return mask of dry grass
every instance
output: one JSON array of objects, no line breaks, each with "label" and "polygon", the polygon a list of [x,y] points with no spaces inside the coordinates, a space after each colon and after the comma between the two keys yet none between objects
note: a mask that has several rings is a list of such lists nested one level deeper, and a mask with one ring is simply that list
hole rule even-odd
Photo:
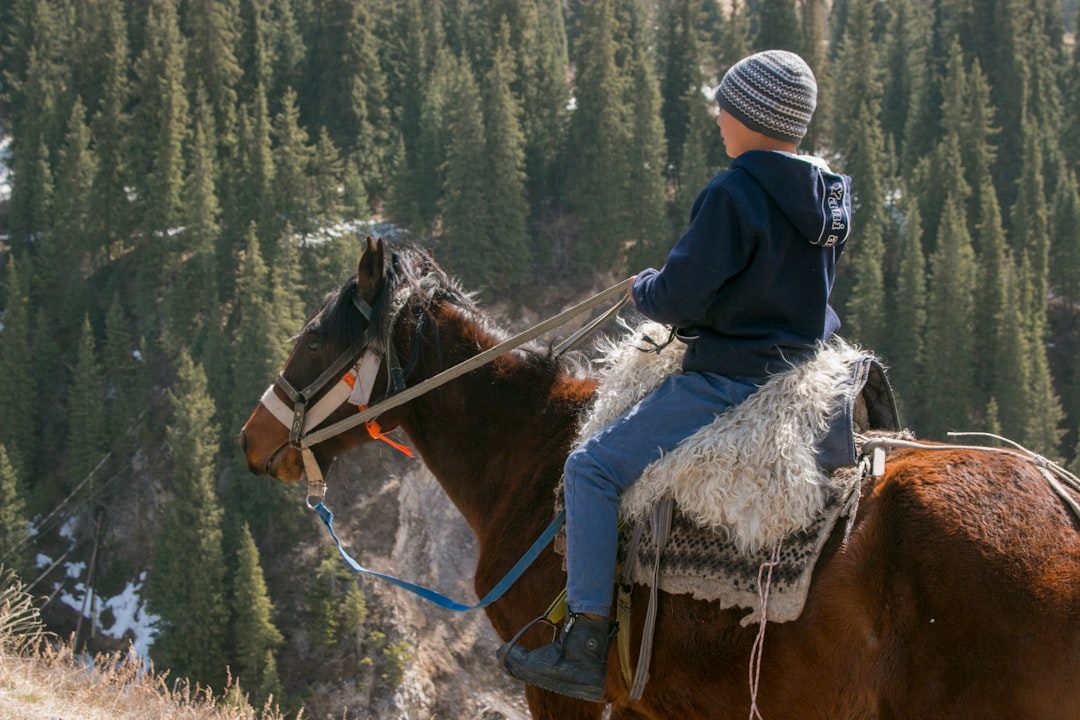
[{"label": "dry grass", "polygon": [[0,571],[0,717],[9,720],[214,720],[283,720],[284,716],[271,707],[257,711],[248,706],[235,684],[218,697],[199,688],[189,689],[185,683],[172,684],[167,676],[156,674],[135,655],[126,653],[88,657],[74,653],[70,641],[60,641],[44,632],[37,610],[17,579],[10,571]]}]

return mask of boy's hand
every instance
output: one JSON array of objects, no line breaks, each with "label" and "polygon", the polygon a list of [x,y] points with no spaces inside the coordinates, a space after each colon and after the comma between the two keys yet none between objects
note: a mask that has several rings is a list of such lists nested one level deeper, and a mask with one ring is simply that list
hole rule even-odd
[{"label": "boy's hand", "polygon": [[636,275],[631,276],[627,282],[627,295],[633,303],[633,288],[636,277]]}]

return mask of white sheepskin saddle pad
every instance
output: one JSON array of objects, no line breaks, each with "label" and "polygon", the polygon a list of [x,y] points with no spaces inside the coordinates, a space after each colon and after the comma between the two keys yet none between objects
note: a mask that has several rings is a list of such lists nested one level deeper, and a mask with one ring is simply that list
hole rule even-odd
[{"label": "white sheepskin saddle pad", "polygon": [[[652,536],[660,509],[674,501],[670,534],[661,554],[660,589],[755,610],[743,623],[758,621],[758,570],[779,550],[780,562],[772,567],[768,620],[779,622],[794,620],[801,613],[813,565],[838,518],[854,513],[861,473],[856,466],[856,430],[898,429],[895,405],[883,371],[873,356],[837,338],[820,347],[813,358],[773,377],[746,400],[688,438],[678,448],[651,464],[623,497],[620,554],[624,579],[651,585],[657,548]],[[586,439],[656,387],[668,374],[679,372],[684,346],[673,342],[657,353],[655,341],[669,337],[668,327],[647,321],[633,329],[620,341],[603,341],[600,384],[594,405],[579,431],[579,441]],[[873,390],[868,418],[866,389]]]}]

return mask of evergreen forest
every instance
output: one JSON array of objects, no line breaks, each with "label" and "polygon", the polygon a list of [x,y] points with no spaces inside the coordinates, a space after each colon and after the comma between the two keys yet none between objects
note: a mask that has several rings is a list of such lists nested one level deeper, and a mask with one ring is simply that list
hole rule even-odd
[{"label": "evergreen forest", "polygon": [[[87,563],[102,527],[132,513],[152,540],[105,567],[102,582],[146,574],[145,595],[161,622],[152,657],[178,676],[220,688],[228,665],[257,704],[272,694],[299,709],[305,694],[277,672],[287,618],[275,613],[261,558],[299,541],[304,515],[290,488],[253,487],[235,435],[280,367],[306,314],[351,272],[364,234],[393,234],[429,248],[484,304],[541,302],[548,291],[593,291],[599,277],[624,277],[659,262],[684,230],[695,195],[727,162],[715,123],[714,91],[727,67],[756,49],[783,48],[801,53],[819,78],[818,110],[801,150],[854,177],[855,225],[832,296],[847,338],[878,353],[889,367],[904,423],[923,439],[948,440],[947,431],[993,431],[1077,470],[1080,460],[1080,57],[1073,0],[1,0],[0,16],[0,323],[0,561],[34,580],[42,542],[72,518]],[[358,626],[368,611],[361,587],[326,562],[303,599],[332,645],[335,629]],[[391,684],[409,649],[374,630],[368,636]]]}]

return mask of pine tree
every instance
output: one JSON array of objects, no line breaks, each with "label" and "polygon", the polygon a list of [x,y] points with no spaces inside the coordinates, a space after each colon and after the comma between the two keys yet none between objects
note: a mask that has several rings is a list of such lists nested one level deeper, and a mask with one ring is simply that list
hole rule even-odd
[{"label": "pine tree", "polygon": [[475,169],[486,165],[486,134],[480,109],[480,93],[471,71],[466,67],[458,66],[454,91],[455,103],[449,110],[448,123],[449,142],[444,187],[441,246],[440,251],[448,266],[470,286],[476,287],[491,282],[487,260],[494,252],[489,234],[484,231],[487,222],[486,199],[489,188],[485,179]]},{"label": "pine tree", "polygon": [[84,261],[92,251],[93,184],[97,171],[97,158],[91,146],[90,128],[85,123],[86,110],[81,98],[77,98],[71,109],[71,115],[63,147],[60,147],[55,186],[55,199],[53,203],[53,232],[63,237],[67,251],[69,267],[89,270],[89,263]]},{"label": "pine tree", "polygon": [[972,408],[972,370],[974,293],[976,282],[974,255],[964,219],[956,195],[950,195],[946,200],[940,224],[938,246],[930,258],[930,275],[928,284],[927,325],[925,344],[925,365],[922,384],[922,402],[925,409],[923,431],[930,439],[945,440],[946,431],[965,429],[977,413]]},{"label": "pine tree", "polygon": [[1080,43],[1074,43],[1072,55],[1065,71],[1063,81],[1063,106],[1068,110],[1063,114],[1061,138],[1061,146],[1063,155],[1070,160],[1070,168],[1075,172],[1080,173],[1080,114],[1074,110],[1080,106]]},{"label": "pine tree", "polygon": [[930,60],[930,7],[918,0],[900,0],[890,4],[893,9],[886,38],[882,124],[885,134],[899,151],[901,173],[909,173],[919,158],[930,151],[936,135],[936,123],[930,115],[936,110],[931,98],[929,70]]},{"label": "pine tree", "polygon": [[975,335],[974,366],[974,390],[983,403],[996,399],[997,417],[1001,417],[1002,403],[1009,400],[1000,394],[999,380],[1009,381],[1002,376],[1002,352],[999,344],[1005,339],[1007,331],[1003,324],[1010,314],[1007,307],[1009,286],[1015,283],[1015,271],[1008,251],[996,194],[990,176],[986,173],[975,193],[976,209],[974,216],[972,239],[977,238],[978,280],[976,295],[975,326],[981,330]]},{"label": "pine tree", "polygon": [[568,78],[568,47],[561,3],[556,0],[544,0],[534,3],[522,3],[524,25],[521,29],[520,44],[511,43],[517,51],[518,72],[513,90],[521,98],[522,112],[521,122],[525,141],[525,164],[529,194],[533,206],[549,203],[560,195],[562,179],[561,154],[566,142],[568,119],[567,105],[570,97]]},{"label": "pine tree", "polygon": [[59,150],[53,207],[53,232],[63,237],[67,253],[69,266],[77,269],[89,269],[89,264],[84,259],[90,256],[93,245],[91,238],[93,208],[92,199],[94,179],[97,171],[97,158],[91,146],[90,128],[86,126],[85,119],[86,109],[78,97],[71,109],[71,115],[64,144]]},{"label": "pine tree", "polygon": [[169,239],[171,231],[180,225],[182,218],[184,160],[183,153],[187,130],[188,104],[184,90],[184,40],[179,29],[175,0],[152,0],[148,3],[147,44],[136,64],[136,103],[135,112],[137,152],[133,157],[133,175],[136,179],[139,213],[139,247],[137,259],[135,302],[141,332],[156,334],[156,319],[162,281],[162,268],[168,264],[173,250]]},{"label": "pine tree", "polygon": [[722,75],[731,66],[750,53],[751,48],[750,35],[750,21],[749,8],[747,0],[731,0],[729,15],[723,30],[723,41],[721,45],[721,53],[718,59],[718,72]]},{"label": "pine tree", "polygon": [[51,320],[44,309],[38,308],[35,313],[31,326],[28,358],[33,358],[33,365],[20,376],[26,384],[27,397],[35,404],[30,415],[21,415],[19,422],[30,425],[34,430],[33,447],[36,455],[27,458],[31,468],[27,471],[20,470],[20,477],[26,479],[34,508],[51,508],[68,494],[65,486],[67,477],[64,473],[47,471],[64,452],[64,431],[68,423],[64,404],[41,408],[38,398],[54,396],[58,383],[64,383],[70,375],[67,360],[74,349],[62,350],[55,337]]},{"label": "pine tree", "polygon": [[1048,207],[1044,188],[1040,133],[1033,121],[1025,124],[1025,146],[1023,172],[1017,185],[1018,189],[1016,202],[1012,209],[1012,244],[1022,256],[1021,266],[1027,273],[1026,281],[1030,289],[1023,304],[1030,358],[1030,368],[1027,419],[1020,442],[1028,448],[1050,457],[1056,457],[1063,433],[1061,426],[1064,417],[1059,398],[1053,387],[1047,352],[1050,234]]},{"label": "pine tree", "polygon": [[43,137],[35,139],[31,136],[24,136],[18,141],[13,141],[12,184],[9,216],[8,220],[13,246],[19,248],[29,247],[31,242],[47,230],[53,195],[53,178],[48,156],[48,150]]},{"label": "pine tree", "polygon": [[[290,223],[301,232],[307,231],[312,225],[314,205],[308,180],[308,172],[314,156],[314,149],[311,145],[309,135],[300,122],[299,107],[295,93],[286,92],[281,113],[274,118],[273,135],[275,142],[273,199],[278,225],[259,225],[264,232],[274,234],[280,231],[282,221]],[[273,264],[275,257],[269,248],[266,253],[268,263]]]},{"label": "pine tree", "polygon": [[775,49],[783,49],[798,52],[801,48],[801,34],[794,0],[760,0],[757,15],[757,32],[755,47],[760,50]]},{"label": "pine tree", "polygon": [[249,101],[256,86],[270,87],[274,81],[274,55],[276,49],[273,44],[273,11],[270,0],[249,0],[239,5],[238,29],[239,39],[235,54],[238,65],[243,71],[237,85],[238,102],[243,103]]},{"label": "pine tree", "polygon": [[919,195],[925,225],[929,232],[927,247],[933,249],[945,200],[951,192],[959,203],[958,209],[966,216],[972,190],[967,181],[968,174],[963,164],[962,144],[961,137],[967,128],[967,109],[965,103],[967,80],[959,44],[955,42],[951,47],[947,65],[948,69],[943,85],[945,100],[941,108],[942,137],[916,170],[914,184]]},{"label": "pine tree", "polygon": [[16,474],[25,479],[33,478],[39,441],[38,424],[40,410],[37,402],[35,356],[32,351],[28,280],[28,273],[21,272],[22,262],[9,255],[3,287],[5,313],[3,317],[3,330],[0,334],[0,377],[11,380],[0,383],[0,442],[6,446],[9,458]]},{"label": "pine tree", "polygon": [[[93,329],[88,317],[84,316],[81,333],[75,355],[75,364],[69,386],[69,397],[67,415],[69,434],[67,442],[69,459],[68,474],[68,489],[73,488],[97,468],[107,450],[106,421],[107,416],[105,403],[103,373],[96,353]],[[98,485],[92,481],[91,486]]]},{"label": "pine tree", "polygon": [[421,236],[433,234],[443,200],[446,165],[448,154],[450,109],[454,102],[454,86],[459,73],[457,60],[443,47],[433,62],[433,69],[421,101],[419,127],[414,147],[405,147],[404,160],[398,164],[387,202],[387,211],[391,218]]},{"label": "pine tree", "polygon": [[[995,110],[990,103],[990,90],[987,79],[977,58],[967,74],[968,83],[965,92],[965,111],[960,127],[960,148],[962,161],[968,186],[975,192],[986,182],[992,182],[992,169],[996,157],[993,141],[999,132],[994,125]],[[970,207],[973,216],[977,206],[977,197],[973,195]],[[973,233],[977,251],[979,250],[978,233]]]},{"label": "pine tree", "polygon": [[701,73],[701,55],[698,40],[698,22],[701,5],[700,0],[675,0],[665,5],[665,11],[660,20],[660,29],[658,41],[658,63],[661,70],[660,90],[662,99],[662,115],[667,143],[666,162],[678,172],[683,160],[681,153],[690,133],[694,109],[700,101]]},{"label": "pine tree", "polygon": [[1023,153],[1023,129],[1024,115],[1027,111],[1027,78],[1029,74],[1029,43],[1037,43],[1040,39],[1028,38],[1031,11],[1028,4],[1012,0],[992,0],[980,15],[992,24],[986,36],[988,46],[980,46],[977,52],[981,65],[991,80],[991,98],[998,111],[997,120],[1001,130],[997,144],[997,157],[994,169],[995,186],[1002,207],[1011,207],[1015,200],[1015,180],[1020,176]]},{"label": "pine tree", "polygon": [[1075,174],[1070,172],[1059,186],[1053,202],[1053,213],[1051,225],[1051,245],[1050,280],[1055,292],[1071,307],[1075,308],[1080,302],[1080,191]]},{"label": "pine tree", "polygon": [[216,142],[221,156],[216,153],[214,159],[231,157],[235,147],[237,88],[243,72],[235,52],[240,40],[240,13],[238,0],[186,0],[186,11],[184,15],[186,34],[189,39],[187,46],[187,72],[199,81],[199,87],[205,89],[207,104],[213,111],[215,120],[210,138]]},{"label": "pine tree", "polygon": [[821,19],[826,13],[825,0],[801,0],[801,55],[813,71],[818,86],[816,110],[801,145],[805,152],[813,154],[824,145],[828,134],[829,119],[832,114],[832,82],[825,45],[822,35]]},{"label": "pine tree", "polygon": [[138,400],[137,387],[137,372],[135,356],[136,345],[130,331],[130,325],[118,293],[114,293],[105,317],[105,335],[102,356],[102,367],[104,372],[105,394],[108,401],[106,427],[110,449],[117,455],[119,449],[125,446],[124,435],[135,419]]},{"label": "pine tree", "polygon": [[993,387],[992,396],[997,400],[1001,427],[1003,435],[1010,438],[1022,438],[1028,426],[1028,403],[1029,383],[1032,372],[1026,319],[1023,307],[1023,298],[1029,293],[1026,272],[1010,258],[1006,265],[1006,271],[998,278],[1003,286],[1001,293],[1005,301],[997,324],[998,334],[995,347]]},{"label": "pine tree", "polygon": [[272,696],[281,696],[281,683],[276,671],[275,652],[283,642],[283,637],[272,621],[273,610],[260,562],[259,553],[246,521],[242,526],[237,556],[237,568],[233,582],[234,636],[236,640],[236,659],[241,687],[252,693],[254,707],[260,707]]},{"label": "pine tree", "polygon": [[[49,228],[53,155],[62,143],[74,96],[65,97],[64,90],[70,86],[69,49],[71,45],[68,15],[53,4],[32,0],[18,3],[11,9],[13,17],[9,69],[2,78],[12,144],[12,181],[10,215],[11,238],[20,243],[28,242]],[[0,53],[6,55],[10,52],[6,46]]]},{"label": "pine tree", "polygon": [[[270,281],[268,294],[274,327],[271,332],[278,338],[289,338],[303,325],[307,305],[315,303],[304,303],[304,288],[301,274],[300,241],[290,225],[286,224],[275,244],[276,250],[276,260],[269,269]],[[284,366],[284,355],[276,354],[279,368]]]},{"label": "pine tree", "polygon": [[[325,128],[320,131],[312,154],[310,166],[310,181],[312,189],[313,216],[316,220],[331,223],[341,220],[344,210],[345,197],[341,189],[345,175],[345,164]],[[366,208],[366,196],[363,201]]]},{"label": "pine tree", "polygon": [[197,351],[202,339],[197,336],[205,329],[216,333],[217,328],[205,327],[217,300],[215,257],[219,243],[219,223],[220,209],[216,193],[216,157],[214,137],[214,118],[207,97],[200,87],[196,95],[194,128],[184,186],[184,229],[175,237],[176,249],[172,256],[173,264],[167,268],[167,277],[170,281],[165,292],[165,305],[168,315],[166,334],[174,348],[187,347]]},{"label": "pine tree", "polygon": [[845,322],[853,338],[870,347],[887,346],[885,319],[884,274],[884,239],[887,162],[883,137],[879,121],[882,89],[877,66],[877,54],[873,40],[870,10],[867,0],[855,0],[851,7],[846,33],[836,64],[838,74],[837,95],[853,99],[838,110],[834,126],[836,145],[844,160],[843,170],[852,177],[856,224],[860,229],[858,239],[847,252],[850,259],[848,275],[837,281],[850,293],[845,301],[843,288],[839,294],[845,308]]},{"label": "pine tree", "polygon": [[629,144],[630,112],[624,102],[623,77],[616,62],[616,24],[613,0],[600,0],[587,5],[577,52],[576,98],[577,106],[571,118],[569,149],[570,157],[568,188],[580,226],[580,234],[572,250],[574,268],[582,271],[615,265],[625,239],[624,199],[613,187],[613,178],[624,178],[627,174],[625,148]]},{"label": "pine tree", "polygon": [[[91,193],[96,161],[90,145],[90,133],[84,121],[85,109],[78,98],[73,106],[66,138],[58,153],[58,165],[55,177],[52,228],[35,242],[37,252],[32,287],[32,297],[36,306],[45,309],[56,325],[56,334],[63,347],[71,347],[78,335],[81,311],[90,305],[84,275],[90,269],[86,261],[91,245],[92,219]],[[64,292],[57,292],[57,288],[64,288]]]},{"label": "pine tree", "polygon": [[[417,146],[420,129],[420,108],[422,104],[424,90],[430,79],[430,72],[435,57],[429,57],[428,29],[425,13],[441,16],[441,6],[437,3],[432,7],[422,7],[420,0],[405,0],[401,2],[386,4],[379,33],[381,37],[391,41],[382,43],[380,55],[384,71],[387,102],[395,111],[395,122],[399,128],[402,143],[413,151]],[[441,36],[441,25],[436,32]]]},{"label": "pine tree", "polygon": [[129,119],[127,111],[130,96],[129,69],[129,50],[127,40],[127,28],[123,13],[122,0],[106,0],[95,10],[102,15],[100,46],[102,82],[102,98],[97,108],[91,107],[92,114],[91,127],[96,158],[96,173],[92,183],[92,230],[89,247],[91,267],[110,258],[125,240],[130,221],[125,187],[128,183],[127,174],[129,159],[127,150]]},{"label": "pine tree", "polygon": [[490,237],[484,244],[491,247],[493,251],[486,259],[487,267],[485,273],[490,279],[495,290],[501,294],[517,288],[528,278],[531,268],[527,230],[528,207],[526,193],[525,152],[525,138],[521,125],[521,109],[511,90],[514,68],[509,26],[504,23],[499,34],[498,46],[491,66],[485,78],[483,92],[483,118],[486,135],[486,171],[484,175],[489,188],[485,198],[487,208],[485,225],[477,229]]},{"label": "pine tree", "polygon": [[[275,160],[273,151],[272,124],[264,85],[256,85],[251,102],[241,111],[238,123],[238,160],[226,173],[228,186],[223,198],[222,219],[223,229],[216,258],[217,266],[223,271],[236,265],[238,257],[244,248],[245,234],[251,223],[267,228],[274,227],[275,197]],[[231,276],[223,276],[220,281],[222,297],[230,297],[233,284]]]},{"label": "pine tree", "polygon": [[889,298],[888,327],[892,329],[887,346],[883,349],[889,362],[893,382],[906,417],[918,425],[922,414],[918,401],[920,397],[919,387],[924,365],[924,335],[927,321],[926,264],[922,246],[922,225],[917,202],[907,194],[902,206],[903,220],[900,231],[896,285]]},{"label": "pine tree", "polygon": [[226,576],[222,542],[222,512],[215,494],[215,460],[219,430],[213,425],[214,404],[209,395],[204,371],[185,354],[178,359],[176,386],[169,392],[174,418],[167,430],[169,450],[172,459],[171,498],[167,504],[154,549],[152,569],[148,579],[148,601],[153,612],[161,617],[161,629],[153,647],[160,664],[170,667],[176,676],[216,688],[223,688],[227,661],[228,623]]},{"label": "pine tree", "polygon": [[[660,89],[653,69],[655,62],[648,48],[648,40],[640,30],[634,41],[628,68],[629,82],[624,85],[628,93],[625,104],[631,111],[630,141],[626,148],[628,173],[626,178],[627,194],[625,201],[627,219],[625,241],[631,247],[630,256],[634,267],[642,267],[666,253],[670,246],[671,230],[667,220],[664,140],[664,129],[662,121]],[[698,94],[693,102],[700,103]]]},{"label": "pine tree", "polygon": [[22,574],[31,569],[28,541],[29,537],[25,503],[22,496],[19,479],[14,466],[10,460],[5,446],[0,442],[0,563],[6,568],[14,569],[17,573]]},{"label": "pine tree", "polygon": [[372,30],[372,18],[367,5],[349,0],[316,0],[315,11],[318,34],[316,42],[310,43],[308,80],[303,87],[302,107],[314,111],[312,117],[304,119],[312,126],[325,126],[336,146],[346,155],[354,158],[367,182],[378,195],[386,180],[385,153],[389,145],[389,120],[385,81],[378,55],[378,38]]},{"label": "pine tree", "polygon": [[302,5],[294,7],[292,0],[270,0],[269,44],[271,49],[272,80],[264,86],[275,107],[284,96],[288,89],[301,87],[303,83],[303,65],[307,58],[308,52],[300,29],[297,15]]}]

